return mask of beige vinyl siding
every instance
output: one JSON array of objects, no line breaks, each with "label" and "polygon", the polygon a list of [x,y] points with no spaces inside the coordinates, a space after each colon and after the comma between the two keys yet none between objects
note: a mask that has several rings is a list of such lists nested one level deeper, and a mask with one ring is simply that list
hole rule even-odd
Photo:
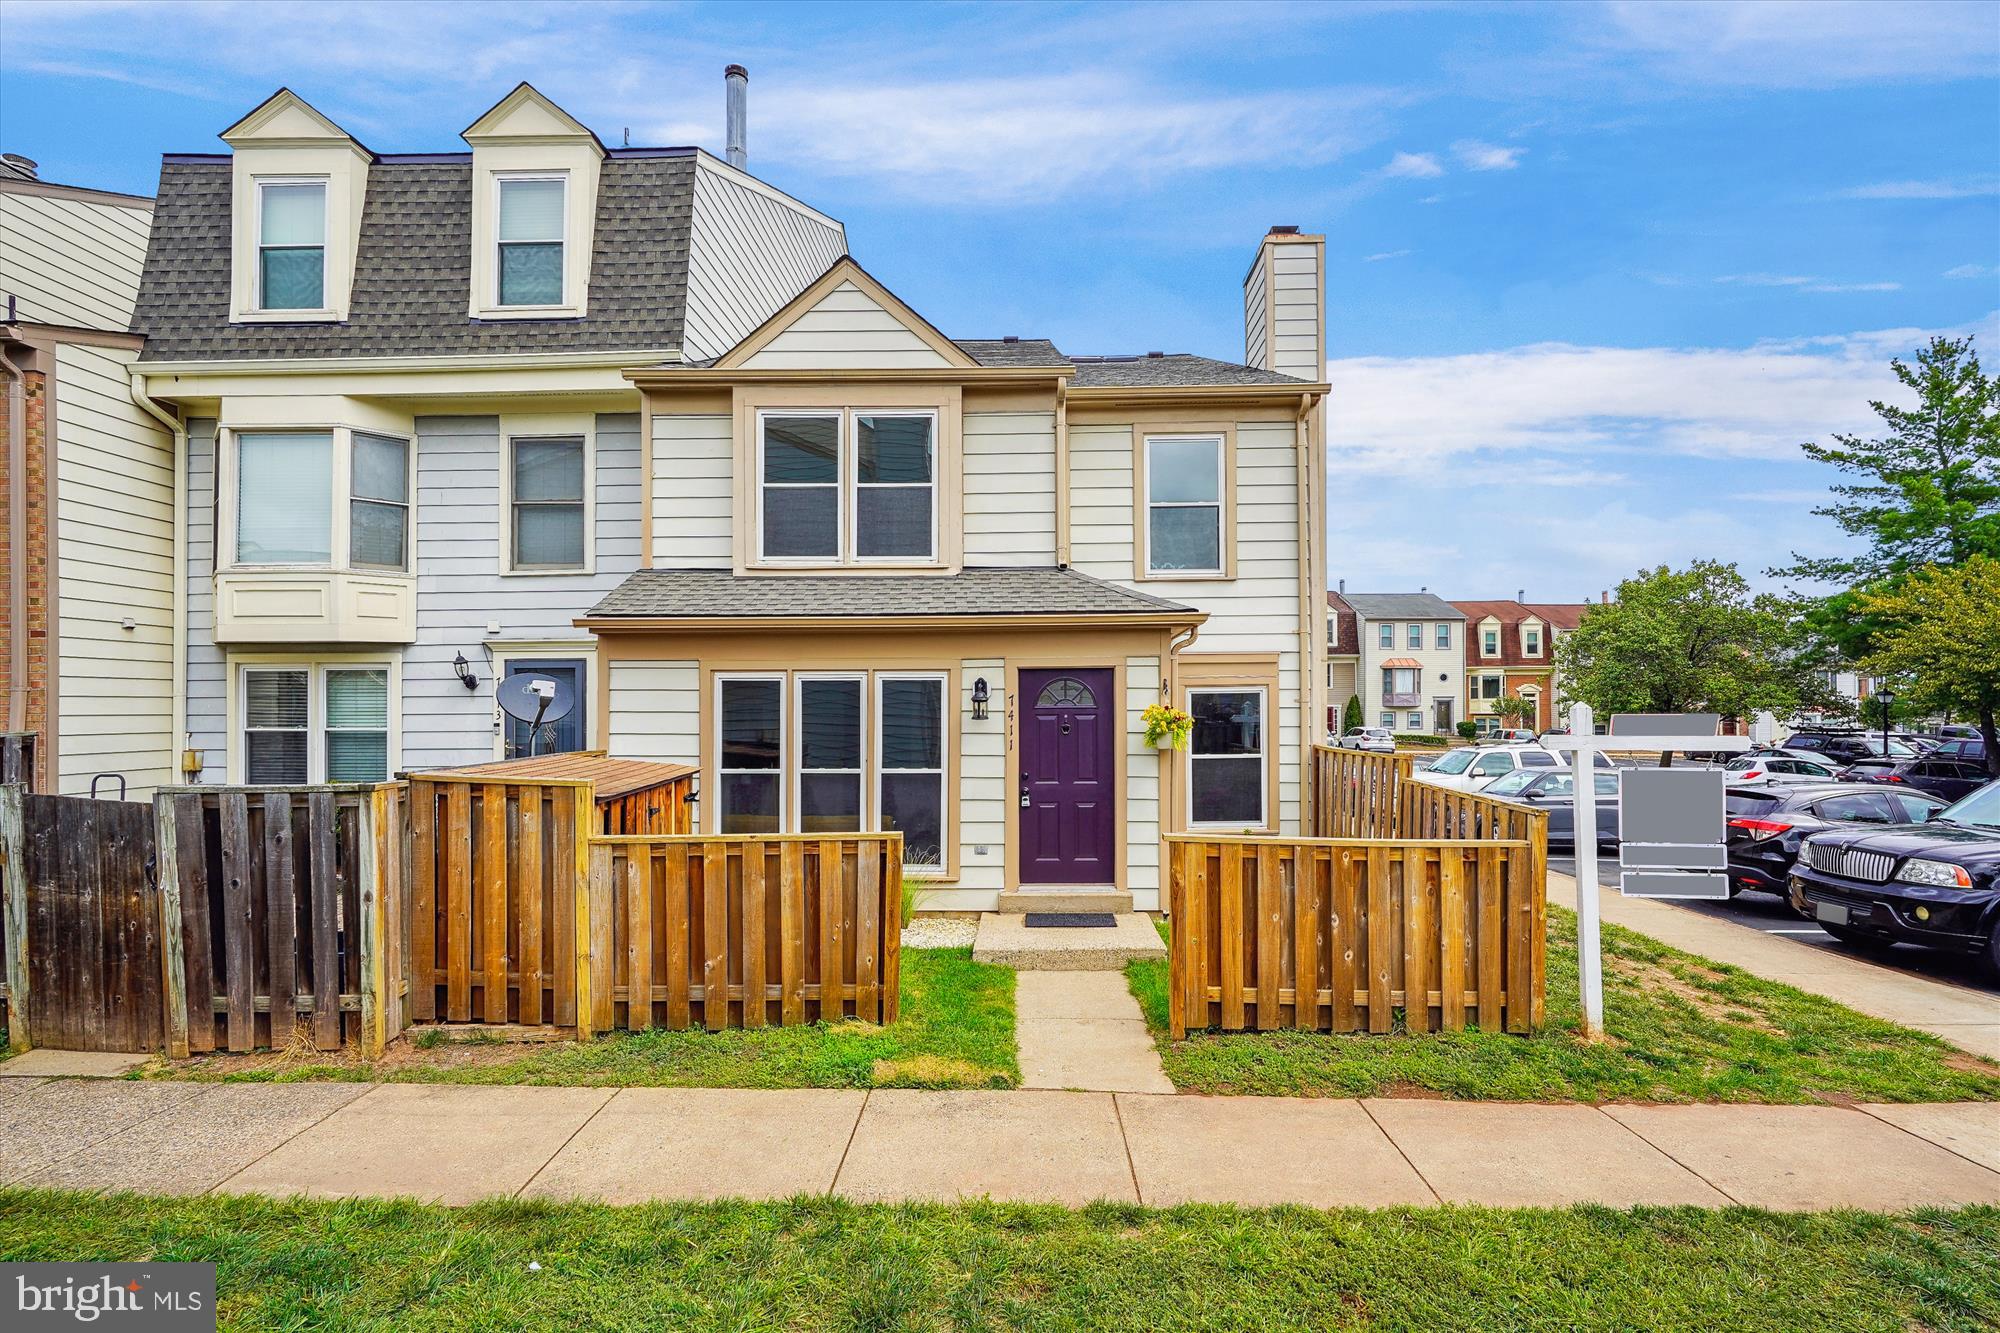
[{"label": "beige vinyl siding", "polygon": [[1272,286],[1274,346],[1271,350],[1270,370],[1311,381],[1321,380],[1325,373],[1320,345],[1321,327],[1322,276],[1319,271],[1322,246],[1301,244],[1276,247],[1272,260]]},{"label": "beige vinyl siding", "polygon": [[852,282],[842,282],[745,362],[749,368],[884,368],[943,367],[952,363]]},{"label": "beige vinyl siding", "polygon": [[1159,751],[1145,743],[1142,711],[1160,698],[1161,670],[1159,657],[1130,657],[1126,661],[1126,698],[1125,743],[1128,747],[1126,781],[1127,888],[1132,892],[1135,911],[1161,911],[1160,878],[1161,763]]},{"label": "beige vinyl siding", "polygon": [[1055,421],[1052,412],[968,413],[964,418],[964,563],[969,566],[1048,566],[1055,563]]},{"label": "beige vinyl siding", "polygon": [[1267,333],[1268,307],[1267,274],[1268,264],[1266,255],[1260,251],[1257,261],[1252,267],[1245,285],[1245,363],[1252,366],[1265,367],[1269,350]]},{"label": "beige vinyl siding", "polygon": [[146,252],[151,218],[151,209],[105,204],[78,199],[0,190],[0,291],[17,297],[16,319],[25,322],[64,325],[122,332],[129,327]]},{"label": "beige vinyl siding", "polygon": [[661,415],[653,417],[649,475],[653,532],[652,563],[657,567],[731,568],[732,564],[732,419],[726,415]]},{"label": "beige vinyl siding", "polygon": [[845,235],[840,225],[707,159],[699,157],[695,176],[682,353],[691,362],[720,356],[826,271],[845,251]]},{"label": "beige vinyl siding", "polygon": [[609,751],[621,757],[690,764],[699,764],[700,674],[698,663],[690,660],[641,662],[623,661],[611,663],[609,680],[610,714],[606,722]]},{"label": "beige vinyl siding", "polygon": [[1191,653],[1276,653],[1279,661],[1279,696],[1273,713],[1280,750],[1280,828],[1294,834],[1299,826],[1301,719],[1306,684],[1301,673],[1298,619],[1304,566],[1300,540],[1294,426],[1289,423],[1245,422],[1236,427],[1235,511],[1232,522],[1237,559],[1237,578],[1134,584],[1134,433],[1132,427],[1090,426],[1070,429],[1071,550],[1074,567],[1084,573],[1194,606],[1210,614]]},{"label": "beige vinyl siding", "polygon": [[172,780],[173,442],[129,397],[127,371],[136,351],[64,345],[57,348],[55,453],[59,605],[57,675],[58,725],[57,790],[83,794],[97,773],[121,773],[134,800],[148,797],[154,787]]},{"label": "beige vinyl siding", "polygon": [[[964,659],[961,664],[958,737],[960,745],[959,821],[960,853],[956,861],[960,872],[954,889],[960,894],[980,893],[982,898],[958,897],[951,905],[958,910],[992,909],[1004,884],[1007,807],[1004,692],[1006,677],[1005,659]],[[992,694],[988,720],[972,721],[971,694],[974,680],[986,679]],[[941,910],[947,905],[941,897],[935,905]]]}]

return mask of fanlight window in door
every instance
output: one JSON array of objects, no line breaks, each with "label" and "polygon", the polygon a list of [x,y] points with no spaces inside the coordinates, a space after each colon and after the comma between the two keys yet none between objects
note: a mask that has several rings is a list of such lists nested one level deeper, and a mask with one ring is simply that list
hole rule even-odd
[{"label": "fanlight window in door", "polygon": [[1094,693],[1083,683],[1072,678],[1063,677],[1052,681],[1044,687],[1037,699],[1037,707],[1063,707],[1096,708]]}]

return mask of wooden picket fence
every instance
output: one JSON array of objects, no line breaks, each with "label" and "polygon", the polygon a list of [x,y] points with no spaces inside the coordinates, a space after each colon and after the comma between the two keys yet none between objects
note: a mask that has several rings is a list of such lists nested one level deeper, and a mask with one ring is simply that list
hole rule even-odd
[{"label": "wooden picket fence", "polygon": [[1389,1033],[1398,1021],[1409,1031],[1456,1031],[1473,1021],[1486,1030],[1529,1031],[1541,1022],[1545,987],[1544,851],[1530,841],[1303,839],[1169,835],[1167,845],[1172,943],[1170,950],[1170,1027],[1176,1040],[1195,1028]]},{"label": "wooden picket fence", "polygon": [[889,1024],[899,1013],[902,834],[604,837],[590,844],[590,1027],[597,1029],[788,1026],[849,1018]]}]

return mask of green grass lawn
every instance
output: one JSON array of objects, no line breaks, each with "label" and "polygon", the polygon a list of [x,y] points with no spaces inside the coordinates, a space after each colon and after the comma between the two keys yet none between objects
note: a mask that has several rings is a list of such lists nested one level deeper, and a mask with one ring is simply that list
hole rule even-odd
[{"label": "green grass lawn", "polygon": [[377,1063],[352,1058],[329,1063],[321,1053],[202,1057],[147,1067],[146,1076],[232,1081],[343,1080],[612,1086],[1008,1088],[1020,1082],[1015,1043],[1014,974],[1010,969],[973,962],[970,949],[903,950],[900,1018],[887,1027],[858,1022],[754,1030],[619,1032],[588,1041],[523,1045],[453,1039],[446,1028],[430,1029],[396,1045]]},{"label": "green grass lawn", "polygon": [[1580,1040],[1574,914],[1552,905],[1547,956],[1547,1025],[1535,1037],[1470,1031],[1454,1034],[1333,1035],[1297,1032],[1193,1033],[1179,1043],[1168,1039],[1167,963],[1133,962],[1126,974],[1158,1042],[1168,1075],[1180,1090],[1204,1093],[1319,1096],[1391,1095],[1414,1092],[1484,1100],[1582,1100],[1809,1102],[1826,1100],[1923,1101],[2000,1099],[2000,1066],[1963,1053],[1935,1038],[1860,1014],[1820,997],[1682,952],[1617,926],[1604,926],[1606,1042],[1593,1044]]},{"label": "green grass lawn", "polygon": [[247,1197],[155,1198],[0,1190],[0,1260],[198,1260],[218,1263],[221,1326],[226,1329],[1044,1329],[1881,1329],[1981,1330],[2000,1322],[2000,1209],[1886,1215],[1659,1209],[1309,1211],[1097,1206],[1082,1210],[990,1204],[863,1206],[823,1199],[624,1208],[508,1202],[458,1210],[404,1203],[279,1201]]}]

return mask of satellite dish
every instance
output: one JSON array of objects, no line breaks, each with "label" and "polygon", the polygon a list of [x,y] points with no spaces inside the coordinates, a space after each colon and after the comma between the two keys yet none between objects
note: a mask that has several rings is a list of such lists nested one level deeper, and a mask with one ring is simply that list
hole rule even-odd
[{"label": "satellite dish", "polygon": [[560,678],[530,671],[507,676],[496,689],[496,701],[504,714],[529,724],[529,754],[535,754],[541,726],[556,722],[568,716],[575,706],[574,690],[569,682]]}]

